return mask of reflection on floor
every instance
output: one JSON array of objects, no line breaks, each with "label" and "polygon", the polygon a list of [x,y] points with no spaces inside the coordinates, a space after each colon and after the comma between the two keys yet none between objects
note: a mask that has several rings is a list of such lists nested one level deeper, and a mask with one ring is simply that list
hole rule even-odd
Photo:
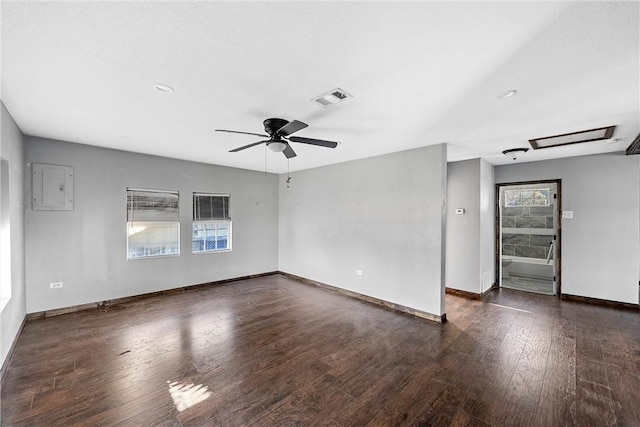
[{"label": "reflection on floor", "polygon": [[548,295],[553,295],[553,282],[550,280],[544,280],[520,276],[511,275],[509,278],[502,278],[502,287],[519,290]]}]

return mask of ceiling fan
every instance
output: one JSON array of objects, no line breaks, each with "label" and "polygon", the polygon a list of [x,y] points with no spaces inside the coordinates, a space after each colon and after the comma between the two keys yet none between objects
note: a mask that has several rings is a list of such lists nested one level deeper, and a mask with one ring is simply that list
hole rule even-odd
[{"label": "ceiling fan", "polygon": [[288,143],[291,142],[303,143],[322,147],[335,148],[338,144],[337,142],[294,136],[290,135],[309,126],[305,123],[295,120],[290,122],[286,120],[277,118],[269,118],[263,121],[265,131],[268,135],[233,130],[217,129],[215,131],[259,136],[270,139],[257,142],[231,150],[229,152],[237,152],[264,143],[275,152],[283,152],[286,158],[291,158],[297,155]]}]

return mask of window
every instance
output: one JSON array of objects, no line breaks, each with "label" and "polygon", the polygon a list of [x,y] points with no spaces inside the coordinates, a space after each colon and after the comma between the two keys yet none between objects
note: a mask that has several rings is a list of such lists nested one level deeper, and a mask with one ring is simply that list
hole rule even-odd
[{"label": "window", "polygon": [[231,250],[231,219],[229,213],[229,195],[193,193],[193,226],[192,249],[193,253],[201,253],[225,251]]},{"label": "window", "polygon": [[510,190],[505,190],[505,207],[541,206],[549,206],[549,199],[550,195],[549,188],[542,189],[532,189]]},{"label": "window", "polygon": [[179,238],[180,234],[179,213],[179,192],[131,189],[127,188],[127,259],[133,259],[173,255],[179,255]]}]

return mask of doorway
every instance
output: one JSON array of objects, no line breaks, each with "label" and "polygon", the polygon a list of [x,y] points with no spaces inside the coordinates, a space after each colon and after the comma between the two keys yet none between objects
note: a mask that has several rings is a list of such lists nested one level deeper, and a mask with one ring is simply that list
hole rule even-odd
[{"label": "doorway", "polygon": [[501,287],[542,294],[560,296],[560,186],[560,180],[497,184],[496,234],[497,248],[497,283]]}]

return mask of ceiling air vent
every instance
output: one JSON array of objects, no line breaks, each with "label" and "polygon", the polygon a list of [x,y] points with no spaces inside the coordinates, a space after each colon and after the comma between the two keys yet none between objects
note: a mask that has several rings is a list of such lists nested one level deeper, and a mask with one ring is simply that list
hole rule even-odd
[{"label": "ceiling air vent", "polygon": [[338,104],[352,97],[349,93],[340,88],[336,88],[312,99],[312,101],[316,103],[325,108],[334,105]]}]

